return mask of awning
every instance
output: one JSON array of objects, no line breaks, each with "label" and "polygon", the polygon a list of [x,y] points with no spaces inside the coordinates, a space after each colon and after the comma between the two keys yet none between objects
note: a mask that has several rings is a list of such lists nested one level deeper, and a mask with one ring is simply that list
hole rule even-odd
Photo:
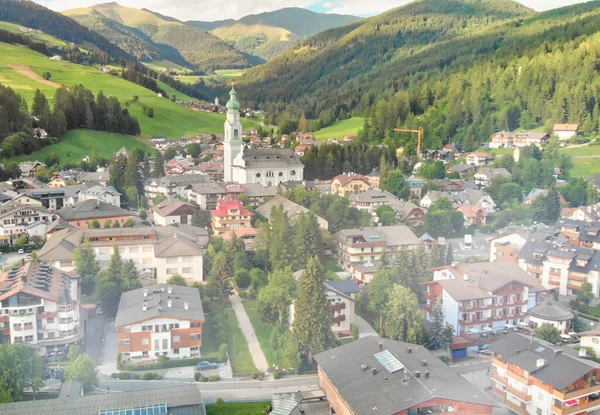
[{"label": "awning", "polygon": [[564,406],[568,408],[571,407],[575,406],[579,404],[579,399],[574,399],[566,401],[565,400]]}]

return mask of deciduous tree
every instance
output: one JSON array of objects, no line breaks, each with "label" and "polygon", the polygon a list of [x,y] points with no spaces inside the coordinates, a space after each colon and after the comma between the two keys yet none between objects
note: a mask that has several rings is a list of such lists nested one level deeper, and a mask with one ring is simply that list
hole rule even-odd
[{"label": "deciduous tree", "polygon": [[385,329],[385,336],[393,339],[411,343],[419,343],[422,336],[422,331],[421,314],[418,305],[417,295],[408,288],[398,285],[396,285],[390,294],[387,305]]},{"label": "deciduous tree", "polygon": [[98,372],[95,364],[89,356],[85,355],[81,355],[68,365],[65,370],[65,379],[70,380],[77,380],[83,382],[83,388],[85,392],[91,392],[99,383]]}]

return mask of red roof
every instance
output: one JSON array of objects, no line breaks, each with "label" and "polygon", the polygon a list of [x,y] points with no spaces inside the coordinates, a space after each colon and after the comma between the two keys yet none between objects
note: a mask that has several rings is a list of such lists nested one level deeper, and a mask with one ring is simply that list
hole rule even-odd
[{"label": "red roof", "polygon": [[242,201],[237,200],[233,200],[229,201],[222,201],[218,202],[216,210],[211,211],[211,215],[221,217],[230,216],[229,211],[232,210],[239,210],[241,216],[253,216],[254,214],[247,209],[243,207]]}]

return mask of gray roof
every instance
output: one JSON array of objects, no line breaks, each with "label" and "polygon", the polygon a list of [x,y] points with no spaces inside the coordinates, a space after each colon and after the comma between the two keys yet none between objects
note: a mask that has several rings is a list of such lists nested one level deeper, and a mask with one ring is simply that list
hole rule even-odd
[{"label": "gray roof", "polygon": [[[489,345],[489,349],[499,355],[499,359],[505,363],[511,363],[530,372],[530,375],[558,390],[563,390],[572,383],[586,374],[593,369],[599,367],[595,362],[567,355],[573,352],[569,347],[562,348],[540,340],[535,340],[517,333],[512,333]],[[543,366],[536,367],[539,359],[544,359]]]},{"label": "gray roof", "polygon": [[414,245],[419,245],[421,242],[417,236],[413,233],[409,227],[402,225],[396,225],[394,226],[385,226],[354,229],[345,229],[340,231],[334,235],[336,239],[344,239],[348,237],[354,237],[363,238],[365,242],[381,240],[385,241],[386,246],[390,246],[405,245],[409,246]]},{"label": "gray roof", "polygon": [[114,217],[132,216],[131,212],[98,199],[91,199],[76,203],[70,206],[64,207],[56,211],[56,215],[67,221],[98,219]]},{"label": "gray roof", "polygon": [[289,168],[294,167],[299,168],[303,168],[304,166],[293,149],[270,148],[266,149],[252,149],[247,147],[243,149],[243,157],[246,168],[271,168],[275,169],[280,168]]},{"label": "gray roof", "polygon": [[278,190],[278,186],[264,186],[260,183],[247,183],[242,185],[245,194],[249,197],[273,197],[277,195]]},{"label": "gray roof", "polygon": [[[282,206],[287,215],[291,219],[295,219],[301,213],[307,214],[310,210],[303,206],[291,201],[287,199],[282,196],[276,196],[276,197],[268,201],[256,209],[256,212],[264,217],[269,221],[272,208],[276,206]],[[319,219],[324,220],[323,218],[317,216]]]},{"label": "gray roof", "polygon": [[486,175],[490,180],[494,178],[499,176],[504,177],[509,179],[512,178],[512,175],[507,169],[503,168],[479,168],[477,172],[477,173],[481,173]]},{"label": "gray roof", "polygon": [[219,183],[193,183],[188,186],[187,189],[192,189],[195,193],[200,194],[226,194],[227,190]]},{"label": "gray roof", "polygon": [[303,401],[302,392],[289,392],[285,393],[277,393],[273,394],[272,403],[272,409],[271,415],[292,415],[299,412],[295,412],[299,404]]},{"label": "gray roof", "polygon": [[[518,257],[519,260],[524,260],[527,264],[541,265],[548,256],[555,256],[563,258],[571,259],[568,269],[571,271],[586,274],[591,271],[600,272],[600,252],[591,248],[578,248],[567,245],[559,245],[547,240],[528,240],[520,251]],[[581,266],[577,264],[578,259],[584,261],[585,265]],[[540,259],[536,258],[534,254],[541,255]]]},{"label": "gray roof", "polygon": [[[117,314],[115,318],[115,327],[124,326],[156,318],[169,318],[199,321],[205,321],[199,290],[194,287],[186,287],[177,285],[165,284],[154,285],[126,292],[121,295]],[[147,310],[143,312],[143,304],[147,304]],[[168,307],[169,298],[172,302],[172,307]],[[185,303],[188,303],[188,310],[185,309]],[[171,295],[168,293],[169,287],[172,291]],[[144,298],[144,293],[148,294]]]},{"label": "gray roof", "polygon": [[544,197],[548,194],[549,190],[545,189],[535,188],[533,188],[526,197],[524,201],[525,202],[531,202],[539,197]]},{"label": "gray roof", "polygon": [[180,186],[185,186],[198,183],[208,183],[208,177],[204,175],[200,174],[182,174],[180,175],[170,175],[164,176],[158,179],[150,178],[152,179],[147,179],[145,184],[147,185],[153,182],[157,183],[159,187]]},{"label": "gray roof", "polygon": [[168,408],[188,408],[187,415],[205,415],[205,409],[201,394],[196,385],[181,384],[175,387],[160,388],[144,390],[105,394],[96,394],[75,398],[71,397],[67,399],[61,398],[0,404],[0,414],[5,415],[37,415],[41,414],[50,415],[98,415],[99,411],[105,409],[129,409],[135,407],[157,404],[166,404]]},{"label": "gray roof", "polygon": [[420,207],[415,204],[411,202],[407,202],[403,200],[390,201],[389,206],[395,211],[397,218],[402,223],[414,209],[420,209]]},{"label": "gray roof", "polygon": [[353,267],[357,269],[359,272],[364,273],[374,273],[378,271],[381,267],[382,266],[382,262],[378,260],[374,260],[372,261],[370,260],[363,263],[354,264]]},{"label": "gray roof", "polygon": [[574,314],[568,310],[565,309],[559,305],[550,301],[539,304],[533,308],[528,310],[528,315],[545,320],[552,321],[567,321],[573,319]]},{"label": "gray roof", "polygon": [[113,186],[104,186],[99,185],[86,189],[83,190],[80,192],[91,196],[100,196],[104,194],[108,194],[114,196],[121,196],[121,193],[116,190]]},{"label": "gray roof", "polygon": [[327,285],[332,288],[345,294],[350,294],[359,293],[360,291],[358,284],[353,280],[331,280],[326,282],[326,286]]},{"label": "gray roof", "polygon": [[[338,393],[354,413],[363,415],[373,413],[381,415],[392,415],[434,399],[439,398],[490,406],[495,406],[492,400],[422,346],[371,336],[366,337],[316,355],[315,359]],[[404,369],[390,374],[374,355],[380,352],[379,346],[380,342],[383,349],[389,351],[404,367]],[[427,367],[421,364],[422,360],[427,361]],[[422,375],[418,378],[414,375],[417,371]],[[430,375],[427,379],[424,375],[427,370]],[[366,365],[368,369],[362,370],[362,365]],[[374,375],[372,369],[376,370]]]},{"label": "gray roof", "polygon": [[349,196],[350,202],[365,203],[387,203],[399,200],[395,195],[387,191],[381,191],[374,189],[370,189],[363,192]]},{"label": "gray roof", "polygon": [[468,164],[460,163],[450,167],[450,168],[453,172],[462,173],[466,171],[471,170],[475,168],[475,166]]}]

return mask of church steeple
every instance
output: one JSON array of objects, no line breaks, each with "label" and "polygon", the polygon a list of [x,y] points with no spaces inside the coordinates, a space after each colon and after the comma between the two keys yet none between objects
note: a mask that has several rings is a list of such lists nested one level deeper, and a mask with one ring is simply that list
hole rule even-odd
[{"label": "church steeple", "polygon": [[230,111],[235,112],[239,112],[240,106],[239,102],[237,100],[237,93],[235,89],[233,84],[232,83],[232,88],[229,94],[230,95],[230,99],[226,106],[228,110],[228,112]]},{"label": "church steeple", "polygon": [[240,117],[240,104],[237,100],[237,93],[232,84],[232,88],[229,94],[230,95],[230,99],[226,105],[227,111],[227,118],[224,127],[224,178],[226,182],[233,181],[234,179],[233,168],[233,161],[238,154],[242,151],[243,144],[242,139],[242,127]]}]

